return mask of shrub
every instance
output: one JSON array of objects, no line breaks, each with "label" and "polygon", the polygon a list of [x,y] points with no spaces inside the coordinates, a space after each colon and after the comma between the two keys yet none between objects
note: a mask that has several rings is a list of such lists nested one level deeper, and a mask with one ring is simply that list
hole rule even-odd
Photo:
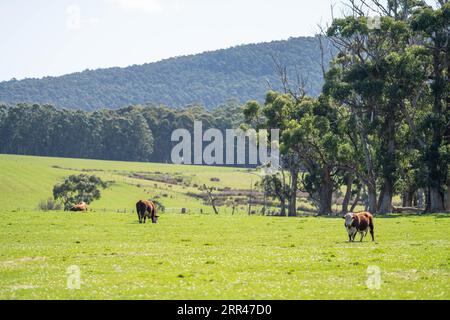
[{"label": "shrub", "polygon": [[59,210],[63,209],[62,208],[62,204],[58,202],[51,198],[46,199],[48,200],[41,200],[38,205],[38,209],[42,211]]}]

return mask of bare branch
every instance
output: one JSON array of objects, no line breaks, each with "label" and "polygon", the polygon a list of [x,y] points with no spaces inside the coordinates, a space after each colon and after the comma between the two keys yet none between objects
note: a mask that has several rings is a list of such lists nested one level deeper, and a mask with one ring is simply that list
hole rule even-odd
[{"label": "bare branch", "polygon": [[296,69],[295,76],[296,80],[294,85],[291,85],[288,74],[287,67],[281,63],[279,59],[276,59],[272,54],[271,56],[282,85],[284,93],[289,95],[297,102],[301,101],[305,97],[306,93],[306,82],[303,77],[301,73],[297,69],[297,67],[294,68]]}]

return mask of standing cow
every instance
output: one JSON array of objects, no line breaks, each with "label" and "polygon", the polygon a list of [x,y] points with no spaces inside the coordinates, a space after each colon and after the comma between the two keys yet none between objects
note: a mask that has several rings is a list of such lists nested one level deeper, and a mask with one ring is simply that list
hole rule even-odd
[{"label": "standing cow", "polygon": [[136,208],[139,220],[139,223],[145,223],[147,217],[152,220],[152,223],[157,223],[158,215],[156,215],[156,206],[152,201],[148,200],[139,200],[136,204]]},{"label": "standing cow", "polygon": [[361,236],[360,241],[362,242],[363,239],[369,230],[373,241],[374,241],[374,230],[373,217],[371,213],[367,212],[361,212],[355,213],[349,212],[343,217],[345,220],[345,226],[348,234],[349,242],[353,242],[356,235],[359,232]]}]

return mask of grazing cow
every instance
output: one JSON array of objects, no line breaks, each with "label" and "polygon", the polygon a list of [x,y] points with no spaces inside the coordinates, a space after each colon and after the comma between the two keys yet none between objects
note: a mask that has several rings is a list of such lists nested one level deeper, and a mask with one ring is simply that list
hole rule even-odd
[{"label": "grazing cow", "polygon": [[139,220],[139,223],[145,223],[147,217],[152,220],[152,223],[157,223],[158,215],[156,215],[156,206],[152,201],[148,200],[139,200],[136,204],[136,208]]},{"label": "grazing cow", "polygon": [[86,203],[85,202],[81,202],[75,205],[70,208],[70,211],[87,211],[88,208]]},{"label": "grazing cow", "polygon": [[360,241],[362,242],[363,239],[369,230],[373,241],[374,241],[374,230],[373,217],[371,213],[367,212],[362,212],[354,213],[350,212],[343,216],[345,220],[345,226],[348,233],[349,242],[353,242],[355,237],[358,232],[360,233],[361,237]]}]

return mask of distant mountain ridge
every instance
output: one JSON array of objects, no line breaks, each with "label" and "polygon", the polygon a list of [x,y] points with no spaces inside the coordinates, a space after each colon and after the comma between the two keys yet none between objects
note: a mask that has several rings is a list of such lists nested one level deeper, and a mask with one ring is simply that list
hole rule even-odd
[{"label": "distant mountain ridge", "polygon": [[[301,72],[307,83],[308,94],[315,96],[320,92],[322,84],[321,57],[318,39],[314,37],[298,37],[285,40],[243,45],[192,55],[176,57],[141,65],[134,65],[122,68],[117,67],[84,71],[56,77],[46,77],[39,79],[12,80],[0,82],[0,102],[11,104],[26,102],[30,103],[51,104],[58,107],[89,110],[104,108],[114,108],[139,104],[161,104],[173,107],[182,107],[192,104],[198,104],[211,109],[232,99],[242,102],[252,99],[262,100],[269,87],[268,83],[275,89],[280,89],[280,83],[273,60],[274,56],[293,73],[295,69]],[[329,61],[330,56],[329,50],[324,50],[324,61]]]}]

